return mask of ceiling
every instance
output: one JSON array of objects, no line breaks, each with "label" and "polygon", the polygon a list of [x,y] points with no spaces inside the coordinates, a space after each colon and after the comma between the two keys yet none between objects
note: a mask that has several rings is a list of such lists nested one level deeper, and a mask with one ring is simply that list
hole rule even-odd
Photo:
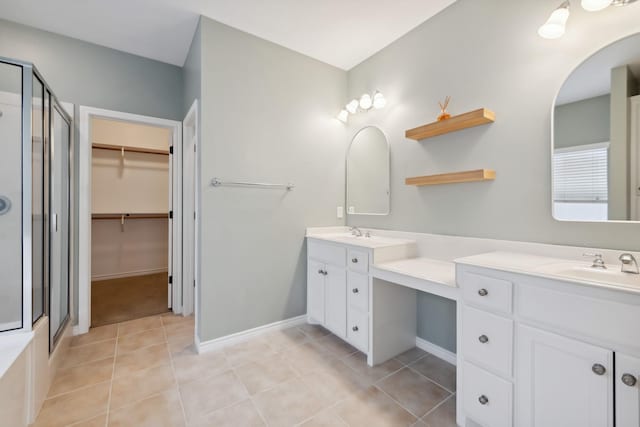
[{"label": "ceiling", "polygon": [[12,21],[179,66],[183,66],[200,14],[343,69],[348,70],[394,41],[454,2],[456,0],[405,0],[401,2],[384,0],[144,0],[0,0],[0,17]]},{"label": "ceiling", "polygon": [[611,93],[611,70],[619,66],[628,65],[630,70],[636,79],[640,79],[640,35],[634,35],[621,40],[610,45],[599,51],[585,61],[575,69],[563,85],[556,100],[556,105],[562,105]]}]

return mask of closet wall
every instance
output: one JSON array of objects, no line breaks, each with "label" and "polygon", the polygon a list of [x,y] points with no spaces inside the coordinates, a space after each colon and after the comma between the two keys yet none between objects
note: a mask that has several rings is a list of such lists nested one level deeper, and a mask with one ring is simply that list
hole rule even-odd
[{"label": "closet wall", "polygon": [[[96,214],[114,214],[120,216],[124,214],[167,214],[169,210],[169,155],[128,152],[93,148],[92,153],[92,211],[94,215],[92,222],[92,281],[162,272],[168,269],[168,245],[169,227],[168,218],[142,219],[125,219],[123,225],[121,219],[95,219]],[[109,120],[93,119],[91,124],[92,143],[168,151],[171,141],[171,133],[168,129]]]}]

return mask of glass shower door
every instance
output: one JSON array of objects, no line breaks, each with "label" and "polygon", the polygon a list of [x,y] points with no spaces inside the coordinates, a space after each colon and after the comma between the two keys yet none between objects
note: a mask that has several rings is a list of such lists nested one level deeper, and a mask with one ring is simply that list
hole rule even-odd
[{"label": "glass shower door", "polygon": [[16,65],[0,62],[0,144],[2,148],[2,155],[0,159],[0,332],[23,328],[22,241],[22,136],[22,68]]},{"label": "glass shower door", "polygon": [[70,257],[69,249],[70,231],[70,159],[71,125],[65,117],[60,106],[54,100],[51,110],[51,136],[50,173],[50,252],[49,308],[50,326],[50,346],[52,350],[69,317],[69,299],[70,279],[69,275]]}]

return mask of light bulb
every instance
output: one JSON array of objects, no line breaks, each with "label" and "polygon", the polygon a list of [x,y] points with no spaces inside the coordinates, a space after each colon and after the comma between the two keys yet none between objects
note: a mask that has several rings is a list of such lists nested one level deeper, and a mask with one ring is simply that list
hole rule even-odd
[{"label": "light bulb", "polygon": [[372,106],[373,102],[371,96],[368,94],[363,94],[360,99],[359,104],[361,108],[365,110],[369,110]]},{"label": "light bulb", "polygon": [[355,114],[357,111],[359,105],[359,101],[356,99],[351,100],[346,106],[346,110],[351,114]]},{"label": "light bulb", "polygon": [[608,7],[612,4],[613,0],[581,0],[581,6],[587,11],[591,12],[600,11]]},{"label": "light bulb", "polygon": [[569,3],[565,2],[560,7],[553,11],[546,23],[539,28],[538,33],[542,38],[549,39],[555,39],[561,37],[565,33],[566,27],[566,23],[570,15],[569,8]]},{"label": "light bulb", "polygon": [[337,119],[344,123],[347,123],[349,114],[348,111],[344,110],[339,111],[341,112],[337,115]]},{"label": "light bulb", "polygon": [[381,109],[385,107],[386,105],[386,100],[383,94],[379,92],[374,93],[373,102],[373,107],[376,109]]}]

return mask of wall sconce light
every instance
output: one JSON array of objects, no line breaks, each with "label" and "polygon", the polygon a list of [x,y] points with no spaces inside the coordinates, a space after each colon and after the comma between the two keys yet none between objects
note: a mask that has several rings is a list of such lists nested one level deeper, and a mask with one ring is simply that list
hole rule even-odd
[{"label": "wall sconce light", "polygon": [[349,115],[355,114],[359,112],[366,112],[372,109],[383,109],[386,105],[386,100],[382,92],[376,91],[373,96],[367,93],[363,94],[359,99],[352,99],[336,117],[345,124],[348,120]]},{"label": "wall sconce light", "polygon": [[[564,35],[566,28],[566,24],[570,15],[570,1],[567,0],[561,4],[558,8],[553,11],[549,18],[538,30],[539,36],[546,39],[556,39],[562,37]],[[610,6],[626,6],[638,0],[581,0],[581,5],[584,10],[591,12],[595,12],[603,10]]]},{"label": "wall sconce light", "polygon": [[564,35],[566,28],[566,23],[570,15],[570,5],[569,1],[566,1],[553,11],[548,19],[538,30],[539,36],[546,39],[555,39]]}]

